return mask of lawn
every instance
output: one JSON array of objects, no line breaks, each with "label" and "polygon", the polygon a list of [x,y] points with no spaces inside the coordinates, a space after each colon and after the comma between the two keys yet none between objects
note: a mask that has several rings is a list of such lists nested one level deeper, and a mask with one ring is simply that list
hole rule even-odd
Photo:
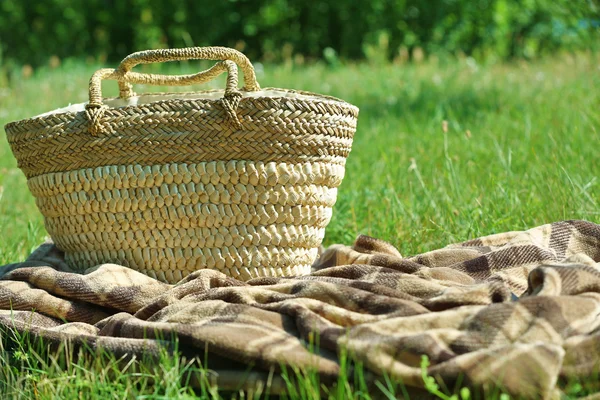
[{"label": "lawn", "polygon": [[[337,96],[360,107],[358,129],[325,243],[351,243],[358,232],[378,237],[395,244],[403,255],[411,255],[475,237],[510,230],[520,230],[555,221],[569,219],[584,219],[600,224],[600,192],[598,152],[600,139],[600,54],[563,54],[532,62],[520,61],[504,64],[479,64],[472,59],[434,60],[412,64],[392,64],[376,61],[345,65],[333,59],[329,64],[298,65],[291,62],[279,66],[257,65],[258,79],[262,87],[294,88]],[[84,358],[76,364],[56,359],[35,359],[25,346],[22,352],[0,350],[0,390],[3,398],[23,394],[42,398],[78,396],[81,392],[104,398],[125,398],[140,394],[171,397],[192,392],[177,380],[187,368],[169,357],[153,371],[144,373],[110,359]],[[26,79],[20,70],[0,77],[0,125],[47,111],[87,99],[87,80],[98,66],[67,61],[57,68],[42,68]],[[22,260],[46,235],[41,218],[4,137],[0,141],[0,253],[0,264]],[[194,62],[165,67],[166,73],[193,72]],[[312,378],[303,380],[308,396],[317,394]],[[585,393],[579,384],[570,385],[569,394],[575,396]],[[104,84],[107,96],[117,94],[115,83]],[[330,397],[344,398],[350,392],[332,391]],[[197,395],[213,396],[207,385]],[[367,395],[354,388],[357,399]],[[154,372],[162,377],[151,385]],[[220,87],[224,80],[218,80],[209,86]],[[138,92],[157,89],[137,88]]]}]

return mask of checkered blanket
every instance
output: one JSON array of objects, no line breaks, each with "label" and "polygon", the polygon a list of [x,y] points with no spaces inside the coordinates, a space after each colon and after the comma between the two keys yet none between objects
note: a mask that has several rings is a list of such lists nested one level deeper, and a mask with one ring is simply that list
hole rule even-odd
[{"label": "checkered blanket", "polygon": [[514,396],[550,398],[560,394],[560,383],[569,378],[595,377],[600,367],[600,225],[582,221],[566,221],[541,226],[527,231],[502,233],[460,243],[412,257],[403,257],[390,243],[360,235],[352,246],[331,245],[315,263],[312,275],[292,278],[261,278],[242,283],[213,270],[198,270],[175,285],[165,284],[122,266],[109,264],[94,267],[81,274],[72,272],[65,263],[61,252],[51,243],[42,244],[25,262],[0,267],[0,331],[29,331],[31,336],[56,344],[65,342],[122,355],[157,354],[174,334],[179,340],[179,348],[187,357],[204,356],[208,350],[208,368],[214,368],[222,379],[220,385],[241,384],[235,373],[251,364],[256,371],[278,371],[289,366],[316,370],[325,382],[335,380],[340,372],[340,354],[347,354],[366,367],[373,380],[383,375],[401,380],[407,387],[417,390],[424,385],[420,363],[422,354],[429,358],[428,374],[450,387],[457,382],[484,389],[498,385]]}]

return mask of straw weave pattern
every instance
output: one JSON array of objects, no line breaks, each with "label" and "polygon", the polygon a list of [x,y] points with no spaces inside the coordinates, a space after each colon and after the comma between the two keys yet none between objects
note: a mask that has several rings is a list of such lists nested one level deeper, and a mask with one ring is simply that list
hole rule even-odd
[{"label": "straw weave pattern", "polygon": [[308,273],[324,235],[344,172],[343,166],[325,163],[286,164],[243,161],[185,164],[108,166],[39,175],[28,180],[28,185],[39,209],[45,216],[45,225],[57,246],[65,251],[67,262],[82,269],[105,263],[118,263],[138,270],[163,281],[172,282],[200,268],[211,268],[244,280],[261,276],[299,275]]},{"label": "straw weave pattern", "polygon": [[151,165],[179,162],[224,161],[232,160],[279,161],[288,163],[325,161],[343,165],[351,149],[353,135],[356,129],[357,109],[347,104],[337,104],[330,101],[311,101],[283,98],[242,98],[236,112],[243,129],[231,129],[226,122],[226,114],[217,101],[201,100],[167,100],[144,105],[105,110],[103,124],[107,134],[99,138],[90,137],[88,132],[89,122],[84,113],[67,113],[10,123],[6,128],[8,139],[19,166],[28,178],[46,173],[95,167],[101,165],[128,165],[136,163]]},{"label": "straw weave pattern", "polygon": [[[282,96],[262,96],[248,60],[235,50],[218,48],[195,48],[183,50],[140,52],[126,58],[118,69],[100,69],[90,80],[90,102],[84,111],[56,113],[11,123],[5,127],[9,143],[45,221],[46,228],[72,268],[82,270],[105,262],[124,265],[166,282],[176,282],[191,272],[204,268],[215,269],[242,280],[263,276],[287,276],[308,274],[329,222],[343,176],[346,158],[350,153],[358,112],[356,107],[332,97],[272,88]],[[226,91],[214,91],[206,98],[175,98],[152,101],[152,95],[144,95],[148,103],[112,108],[102,103],[100,83],[102,79],[118,79],[122,98],[133,96],[130,83],[184,84],[210,80],[225,70],[229,72]],[[209,70],[193,75],[169,77],[130,72],[135,64],[189,58],[224,60]],[[245,89],[237,90],[237,71],[233,60],[245,70]]]}]

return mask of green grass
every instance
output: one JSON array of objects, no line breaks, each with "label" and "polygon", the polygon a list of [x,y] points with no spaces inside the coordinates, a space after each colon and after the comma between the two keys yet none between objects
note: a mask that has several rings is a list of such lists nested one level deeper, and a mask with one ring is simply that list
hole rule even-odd
[{"label": "green grass", "polygon": [[[111,354],[100,350],[95,352],[88,348],[74,350],[71,346],[63,345],[50,350],[44,343],[25,334],[20,336],[13,333],[0,332],[0,393],[3,399],[23,398],[48,399],[69,399],[74,398],[97,399],[115,398],[172,399],[221,399],[225,398],[254,399],[280,398],[293,400],[306,399],[355,399],[359,400],[410,398],[411,394],[430,394],[442,400],[474,400],[483,398],[483,393],[458,386],[451,388],[439,385],[434,378],[427,375],[428,359],[423,355],[421,369],[426,389],[410,390],[399,382],[386,376],[378,378],[363,369],[361,364],[353,362],[342,352],[341,357],[341,374],[338,380],[332,384],[325,385],[316,372],[283,367],[280,374],[261,372],[245,371],[244,377],[253,383],[246,385],[227,378],[229,389],[225,392],[219,386],[206,355],[190,360],[162,351],[157,359],[135,359],[117,358]],[[510,398],[498,388],[492,388],[484,398],[506,400]]]},{"label": "green grass", "polygon": [[[561,54],[539,61],[477,66],[472,60],[430,61],[422,64],[402,65],[370,63],[329,66],[325,64],[266,66],[257,69],[260,85],[301,89],[334,95],[357,105],[361,111],[353,148],[325,243],[351,243],[358,232],[378,237],[395,244],[404,255],[411,255],[470,238],[510,230],[519,230],[558,220],[583,218],[600,224],[600,192],[598,152],[600,145],[600,58],[597,54]],[[33,368],[24,364],[15,353],[1,350],[0,391],[11,390],[10,395],[31,394],[36,390],[42,398],[75,396],[74,387],[86,386],[97,397],[123,398],[142,393],[152,397],[195,393],[175,379],[159,379],[151,386],[152,375],[182,377],[186,367],[170,359],[152,372],[129,372],[113,359],[101,364],[96,357],[76,363],[40,358]],[[66,63],[57,70],[40,70],[27,80],[17,74],[0,89],[0,125],[70,104],[87,100],[87,80],[96,67],[81,63]],[[0,233],[0,264],[21,260],[46,236],[42,221],[4,137],[0,141]],[[353,380],[341,382],[330,397],[342,398],[352,391],[360,399],[360,385],[348,390]],[[319,394],[319,383],[307,376],[299,386],[307,397]],[[567,392],[574,396],[586,393],[586,383],[571,383]],[[166,72],[194,71],[195,63],[165,67]],[[107,95],[117,95],[115,82],[104,84]],[[44,382],[45,391],[32,388],[32,382]],[[379,383],[385,389],[395,385],[383,379]],[[220,87],[224,80],[218,80],[209,86]],[[115,374],[120,379],[98,378]],[[288,379],[296,379],[298,374],[290,373]],[[136,88],[140,93],[150,88]]]}]

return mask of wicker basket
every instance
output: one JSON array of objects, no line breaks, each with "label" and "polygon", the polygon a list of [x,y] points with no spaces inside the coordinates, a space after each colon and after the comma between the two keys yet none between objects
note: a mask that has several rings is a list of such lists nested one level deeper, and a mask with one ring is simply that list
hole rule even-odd
[{"label": "wicker basket", "polygon": [[[46,228],[72,268],[81,270],[103,263],[122,264],[166,282],[176,282],[189,273],[202,268],[216,269],[241,280],[264,276],[289,276],[307,274],[315,258],[331,215],[356,127],[358,108],[338,99],[311,93],[280,89],[259,89],[252,65],[241,52],[221,47],[206,47],[138,52],[126,57],[117,69],[101,69],[92,76],[89,87],[89,103],[75,105],[5,126],[9,143],[45,221]],[[137,64],[188,59],[219,60],[212,68],[194,75],[169,76],[137,73],[130,70]],[[224,72],[228,72],[226,90],[135,95],[130,84],[185,85],[206,82]],[[118,80],[120,89],[120,98],[102,99],[100,82],[104,79]],[[237,66],[244,71],[244,88],[238,89]]]}]

